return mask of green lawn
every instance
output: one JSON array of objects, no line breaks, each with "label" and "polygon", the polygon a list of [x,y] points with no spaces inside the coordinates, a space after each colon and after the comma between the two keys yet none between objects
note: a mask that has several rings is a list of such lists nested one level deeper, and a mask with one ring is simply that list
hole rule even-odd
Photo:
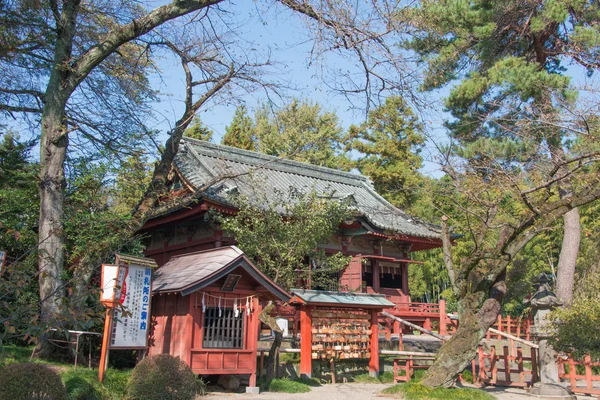
[{"label": "green lawn", "polygon": [[465,388],[452,388],[448,389],[444,388],[436,388],[434,389],[423,386],[415,382],[407,382],[409,383],[400,384],[384,389],[381,393],[385,395],[394,395],[401,394],[405,400],[494,400],[494,397],[483,391],[477,389]]}]

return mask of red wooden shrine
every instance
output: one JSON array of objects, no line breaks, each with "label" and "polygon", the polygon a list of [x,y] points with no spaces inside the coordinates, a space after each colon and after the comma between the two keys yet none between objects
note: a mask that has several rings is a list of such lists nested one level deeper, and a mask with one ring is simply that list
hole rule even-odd
[{"label": "red wooden shrine", "polygon": [[369,374],[375,377],[379,375],[379,341],[378,314],[384,309],[394,305],[382,295],[370,294],[346,293],[292,289],[292,297],[289,303],[296,306],[300,312],[300,346],[301,350],[300,365],[300,376],[310,378],[312,375],[312,361],[317,359],[344,358],[358,358],[369,359]]},{"label": "red wooden shrine", "polygon": [[173,257],[156,272],[153,287],[152,310],[152,328],[149,344],[149,354],[169,354],[179,357],[187,363],[196,374],[246,374],[250,376],[249,387],[256,387],[256,367],[259,324],[258,316],[262,309],[261,304],[268,300],[288,301],[290,296],[257,269],[236,246],[225,247]]}]

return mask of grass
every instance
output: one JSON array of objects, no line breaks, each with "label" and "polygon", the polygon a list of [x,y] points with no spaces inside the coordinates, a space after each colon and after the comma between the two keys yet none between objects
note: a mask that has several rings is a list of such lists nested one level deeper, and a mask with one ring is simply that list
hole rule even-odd
[{"label": "grass", "polygon": [[408,383],[392,386],[383,390],[381,393],[387,395],[396,395],[401,394],[405,400],[492,400],[495,398],[483,391],[477,389],[465,388],[429,388],[421,385],[415,382],[408,382]]},{"label": "grass", "polygon": [[272,380],[269,386],[268,390],[272,392],[297,393],[303,393],[310,392],[311,390],[309,385],[305,383],[284,378],[280,379],[276,379]]},{"label": "grass", "polygon": [[380,383],[385,384],[394,382],[394,377],[393,372],[389,371],[379,374],[379,377],[372,377],[367,373],[354,376],[354,381],[358,383]]},{"label": "grass", "polygon": [[[69,400],[117,400],[122,399],[125,395],[125,389],[131,370],[118,370],[110,368],[106,370],[103,383],[98,382],[98,369],[89,369],[80,365],[76,371],[71,362],[48,361],[34,358],[31,362],[44,364],[53,366],[61,378],[67,390]],[[21,362],[29,362],[33,347],[23,347],[11,345],[0,346],[0,363],[9,364]]]}]

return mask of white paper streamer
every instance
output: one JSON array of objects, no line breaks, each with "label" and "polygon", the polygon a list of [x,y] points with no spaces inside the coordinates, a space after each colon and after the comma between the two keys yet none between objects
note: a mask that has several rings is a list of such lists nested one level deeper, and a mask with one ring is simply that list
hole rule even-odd
[{"label": "white paper streamer", "polygon": [[238,298],[234,299],[234,305],[233,307],[234,311],[234,315],[236,319],[239,315],[239,311],[237,303],[237,299]]},{"label": "white paper streamer", "polygon": [[250,314],[250,308],[249,299],[250,298],[246,297],[246,310],[248,317]]},{"label": "white paper streamer", "polygon": [[221,297],[219,297],[218,301],[219,317],[219,319],[222,315],[221,302]]},{"label": "white paper streamer", "polygon": [[205,313],[206,311],[205,297],[205,293],[203,293],[202,300],[202,312]]}]

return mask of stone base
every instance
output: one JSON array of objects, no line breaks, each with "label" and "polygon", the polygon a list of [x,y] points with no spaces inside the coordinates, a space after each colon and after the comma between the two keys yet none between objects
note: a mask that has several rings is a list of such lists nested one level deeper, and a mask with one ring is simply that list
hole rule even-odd
[{"label": "stone base", "polygon": [[246,387],[246,393],[249,394],[258,394],[260,393],[260,389],[257,385],[256,387]]},{"label": "stone base", "polygon": [[541,399],[556,399],[575,400],[578,398],[569,391],[569,390],[557,384],[541,383],[536,383],[529,391],[530,396],[535,397]]}]

